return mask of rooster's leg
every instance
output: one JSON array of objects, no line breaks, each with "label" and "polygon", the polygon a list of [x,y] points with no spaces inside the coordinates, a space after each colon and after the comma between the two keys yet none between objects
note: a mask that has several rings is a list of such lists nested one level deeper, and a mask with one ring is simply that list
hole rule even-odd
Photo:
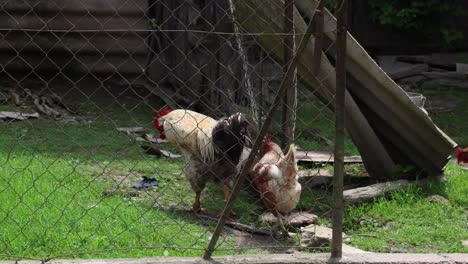
[{"label": "rooster's leg", "polygon": [[230,195],[230,191],[231,191],[229,187],[230,186],[224,185],[223,184],[224,197],[224,201],[226,204],[228,200]]},{"label": "rooster's leg", "polygon": [[[231,192],[231,188],[226,184],[224,184],[223,187],[224,195],[224,199],[225,205],[226,205],[229,199]],[[231,217],[236,215],[234,211],[231,210],[227,215],[229,216],[227,217]]]},{"label": "rooster's leg", "polygon": [[201,192],[196,192],[195,195],[195,201],[193,205],[193,211],[196,213],[201,213],[202,209],[201,211],[201,207],[200,196]]}]

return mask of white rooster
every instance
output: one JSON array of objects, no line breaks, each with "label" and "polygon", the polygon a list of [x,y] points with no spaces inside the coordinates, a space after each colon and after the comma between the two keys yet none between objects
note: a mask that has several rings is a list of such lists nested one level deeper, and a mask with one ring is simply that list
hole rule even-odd
[{"label": "white rooster", "polygon": [[177,146],[185,157],[186,161],[184,172],[195,194],[195,201],[193,205],[193,210],[198,213],[201,212],[200,194],[208,181],[213,181],[222,183],[224,188],[224,200],[227,201],[232,187],[232,179],[238,171],[238,164],[244,148],[248,123],[241,113],[234,114],[229,117],[225,117],[218,120],[190,110],[180,109],[171,111],[167,109],[164,109],[157,113],[154,119],[154,125],[167,139],[171,143]]}]

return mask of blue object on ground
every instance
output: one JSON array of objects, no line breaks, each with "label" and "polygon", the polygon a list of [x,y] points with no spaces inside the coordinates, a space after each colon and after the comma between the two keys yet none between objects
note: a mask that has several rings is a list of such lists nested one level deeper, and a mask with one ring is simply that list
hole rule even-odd
[{"label": "blue object on ground", "polygon": [[132,186],[132,187],[136,189],[140,189],[153,186],[155,187],[158,186],[158,181],[154,178],[150,178],[146,176],[143,176],[143,180],[139,182]]}]

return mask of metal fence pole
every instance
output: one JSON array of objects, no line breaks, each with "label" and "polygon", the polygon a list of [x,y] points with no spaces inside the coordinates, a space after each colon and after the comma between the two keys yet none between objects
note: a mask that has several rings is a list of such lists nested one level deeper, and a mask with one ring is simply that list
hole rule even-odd
[{"label": "metal fence pole", "polygon": [[332,258],[342,258],[342,236],[343,200],[343,189],[344,167],[344,145],[345,123],[345,109],[346,69],[346,48],[347,26],[347,0],[339,0],[337,4],[337,39],[336,43],[337,47],[336,70],[336,94],[335,103],[336,125],[334,160],[333,194],[333,227],[331,253]]},{"label": "metal fence pole", "polygon": [[314,59],[313,66],[313,74],[317,77],[320,69],[321,59],[323,44],[324,34],[323,30],[324,26],[324,7],[327,1],[321,1],[317,9],[315,17],[316,17],[316,23],[315,21],[316,26],[315,33],[314,32],[315,39],[315,43],[313,59]]},{"label": "metal fence pole", "polygon": [[245,178],[253,164],[253,160],[263,141],[263,139],[272,120],[273,114],[280,102],[281,98],[286,90],[289,86],[294,72],[299,59],[306,47],[312,34],[313,28],[313,23],[311,19],[303,37],[302,38],[296,53],[293,58],[287,72],[283,78],[277,93],[254,144],[245,164],[235,181],[229,198],[218,222],[210,242],[204,254],[203,259],[210,259],[227,218],[228,212],[230,212],[236,197]]}]

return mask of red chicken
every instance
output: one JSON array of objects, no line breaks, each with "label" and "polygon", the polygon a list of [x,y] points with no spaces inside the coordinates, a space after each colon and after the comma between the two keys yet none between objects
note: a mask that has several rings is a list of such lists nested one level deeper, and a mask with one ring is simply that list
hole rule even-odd
[{"label": "red chicken", "polygon": [[262,148],[263,156],[253,169],[253,176],[255,185],[260,194],[262,200],[266,208],[277,217],[277,224],[282,228],[283,234],[288,234],[283,223],[283,217],[289,214],[297,206],[301,193],[302,187],[298,181],[297,174],[298,170],[296,162],[294,145],[291,145],[288,152],[285,156],[278,145],[272,142],[270,138],[266,138]]},{"label": "red chicken", "polygon": [[195,194],[195,201],[193,205],[193,210],[198,213],[201,212],[200,194],[208,181],[213,181],[222,183],[224,187],[224,198],[226,203],[229,196],[232,185],[232,179],[238,171],[238,164],[244,148],[248,123],[242,114],[238,113],[216,120],[202,114],[193,111],[181,109],[171,111],[166,111],[157,113],[154,122],[156,128],[162,133],[164,133],[168,141],[178,147],[186,159],[186,164],[184,168],[184,172]]},{"label": "red chicken", "polygon": [[456,154],[456,156],[458,164],[462,163],[460,162],[467,163],[468,163],[468,148],[463,149],[459,148],[458,147]]}]

